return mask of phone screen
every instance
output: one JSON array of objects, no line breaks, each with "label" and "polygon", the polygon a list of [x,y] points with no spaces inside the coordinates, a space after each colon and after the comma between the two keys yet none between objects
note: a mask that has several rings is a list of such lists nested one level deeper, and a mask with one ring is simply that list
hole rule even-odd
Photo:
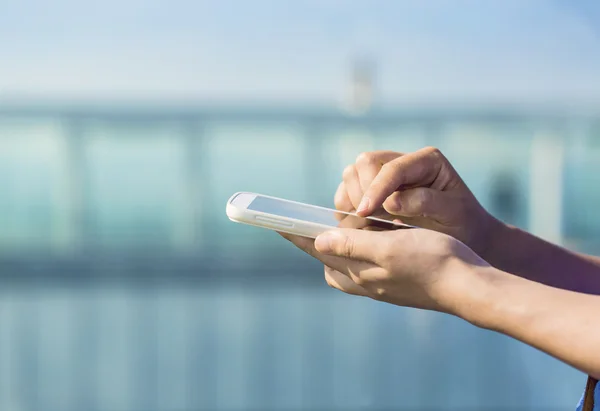
[{"label": "phone screen", "polygon": [[248,209],[278,216],[301,220],[339,228],[367,228],[373,230],[391,230],[411,228],[411,226],[406,225],[369,217],[365,218],[354,215],[350,215],[333,210],[316,207],[306,204],[299,204],[261,196],[258,196],[249,204]]}]

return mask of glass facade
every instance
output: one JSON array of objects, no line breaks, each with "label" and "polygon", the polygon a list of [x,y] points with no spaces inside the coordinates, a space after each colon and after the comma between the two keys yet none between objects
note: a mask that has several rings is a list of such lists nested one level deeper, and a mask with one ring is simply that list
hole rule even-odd
[{"label": "glass facade", "polygon": [[[584,376],[538,352],[502,336],[479,330],[457,319],[433,313],[399,308],[344,295],[325,286],[320,267],[271,232],[231,223],[225,216],[225,202],[235,191],[250,191],[329,206],[345,165],[353,161],[360,152],[379,148],[408,152],[430,144],[441,148],[487,208],[504,220],[529,228],[531,196],[544,200],[530,162],[536,127],[523,120],[486,121],[439,118],[404,121],[401,115],[359,120],[338,115],[330,121],[301,114],[288,116],[262,115],[170,117],[166,119],[92,115],[87,118],[3,115],[0,122],[0,275],[5,284],[0,289],[0,410],[185,410],[485,409],[567,409],[574,406],[583,387]],[[596,167],[600,152],[592,130],[588,135],[561,134],[564,144],[561,219],[547,221],[560,225],[564,242],[590,252],[599,251],[600,217],[594,212],[600,200]]]}]

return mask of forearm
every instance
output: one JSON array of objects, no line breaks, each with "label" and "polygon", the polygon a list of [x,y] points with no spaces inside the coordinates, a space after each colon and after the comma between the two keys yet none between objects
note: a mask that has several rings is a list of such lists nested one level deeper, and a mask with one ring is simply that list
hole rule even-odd
[{"label": "forearm", "polygon": [[589,375],[600,378],[600,297],[558,289],[534,282],[494,269],[490,269],[482,275],[485,279],[476,287],[472,287],[459,315],[478,326],[505,334],[543,351]]},{"label": "forearm", "polygon": [[495,229],[491,231],[493,237],[489,239],[489,246],[482,257],[495,267],[527,279],[563,289],[592,294],[600,294],[600,259],[575,253],[539,238],[531,234],[517,228],[498,223]]}]

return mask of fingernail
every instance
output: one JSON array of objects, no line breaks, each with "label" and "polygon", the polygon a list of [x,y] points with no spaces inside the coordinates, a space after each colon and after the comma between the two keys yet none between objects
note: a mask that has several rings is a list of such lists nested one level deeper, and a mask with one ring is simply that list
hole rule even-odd
[{"label": "fingernail", "polygon": [[319,252],[324,253],[330,253],[333,248],[332,243],[336,234],[331,232],[327,232],[318,236],[315,240],[315,247]]},{"label": "fingernail", "polygon": [[366,197],[363,197],[356,211],[358,212],[356,213],[360,213],[365,211],[368,210],[370,203],[370,199]]}]

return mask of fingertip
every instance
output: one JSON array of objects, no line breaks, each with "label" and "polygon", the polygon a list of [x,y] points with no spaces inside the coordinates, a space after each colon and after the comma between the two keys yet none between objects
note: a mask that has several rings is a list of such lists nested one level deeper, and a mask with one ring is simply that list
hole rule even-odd
[{"label": "fingertip", "polygon": [[315,239],[314,246],[317,251],[323,254],[335,254],[336,246],[345,238],[344,229],[336,229],[338,230],[329,231],[321,234]]},{"label": "fingertip", "polygon": [[369,210],[359,210],[361,211],[357,211],[356,213],[359,217],[363,217],[364,218],[369,216],[371,214],[367,211]]},{"label": "fingertip", "polygon": [[317,251],[323,254],[327,254],[331,252],[332,248],[331,244],[333,240],[330,232],[325,232],[327,233],[320,234],[315,240],[314,246]]},{"label": "fingertip", "polygon": [[368,196],[364,196],[361,201],[356,211],[358,215],[363,216],[367,216],[370,214],[371,200]]}]

